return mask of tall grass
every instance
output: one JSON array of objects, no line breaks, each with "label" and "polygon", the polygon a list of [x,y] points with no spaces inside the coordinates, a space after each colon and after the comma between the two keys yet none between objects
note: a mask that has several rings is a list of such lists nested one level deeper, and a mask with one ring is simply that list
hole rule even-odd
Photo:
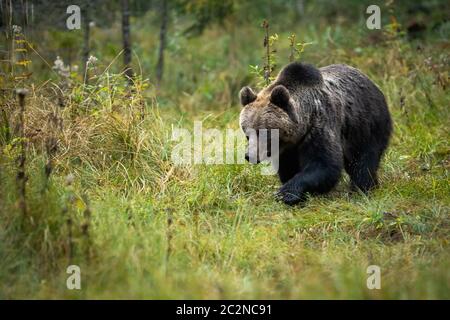
[{"label": "tall grass", "polygon": [[[169,46],[167,76],[157,92],[146,78],[137,74],[130,85],[115,66],[119,57],[97,47],[94,42],[106,40],[111,32],[96,30],[93,35],[93,46],[99,61],[89,66],[89,80],[85,83],[81,74],[53,75],[50,81],[34,79],[26,99],[23,122],[12,95],[2,97],[0,196],[0,298],[390,298],[449,298],[449,162],[449,96],[446,90],[448,76],[446,43],[434,38],[420,44],[420,48],[400,36],[381,35],[381,40],[338,27],[328,28],[319,24],[308,28],[298,37],[314,44],[302,53],[302,59],[321,66],[331,63],[347,63],[359,68],[370,76],[386,95],[395,123],[394,135],[380,173],[381,187],[369,195],[349,193],[347,177],[330,195],[310,198],[306,205],[292,208],[274,201],[271,195],[279,183],[275,177],[260,175],[259,167],[248,165],[195,165],[177,168],[170,160],[172,127],[181,126],[189,128],[195,120],[204,120],[204,127],[237,128],[240,109],[235,96],[242,85],[259,81],[249,75],[249,66],[263,63],[262,30],[256,25],[244,26],[240,32],[249,36],[232,38],[218,27],[210,28],[198,39],[180,40],[185,49]],[[277,56],[279,68],[289,61],[291,31],[278,30],[275,24],[271,30],[278,33]],[[16,178],[22,167],[15,161],[24,149],[27,153],[24,168],[28,176],[24,197],[27,209],[26,224],[19,205],[22,196]],[[82,273],[82,291],[70,291],[65,287],[66,269],[69,264],[80,265]],[[382,290],[369,290],[366,286],[366,267],[372,264],[380,265],[382,274]],[[136,34],[139,53],[150,44],[143,34]],[[140,55],[142,66],[153,65],[146,55]],[[13,128],[24,124],[23,134]]]}]

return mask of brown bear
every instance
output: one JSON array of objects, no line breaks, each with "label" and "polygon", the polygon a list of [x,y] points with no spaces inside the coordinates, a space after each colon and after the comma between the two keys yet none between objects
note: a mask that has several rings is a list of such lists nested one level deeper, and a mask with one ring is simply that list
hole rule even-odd
[{"label": "brown bear", "polygon": [[[378,184],[377,173],[381,157],[388,145],[392,130],[392,121],[384,95],[376,85],[359,70],[349,66],[340,64],[317,68],[308,64],[293,62],[285,67],[271,84],[256,94],[248,86],[240,90],[240,102],[244,106],[240,116],[240,126],[246,135],[251,131],[278,129],[279,134],[278,173],[282,185],[276,195],[278,199],[292,205],[305,200],[307,194],[322,194],[331,190],[338,183],[343,167],[349,175],[353,188],[366,192]],[[262,161],[265,157],[258,154],[256,162]],[[249,150],[259,147],[249,145]],[[266,154],[266,158],[275,156]]]}]

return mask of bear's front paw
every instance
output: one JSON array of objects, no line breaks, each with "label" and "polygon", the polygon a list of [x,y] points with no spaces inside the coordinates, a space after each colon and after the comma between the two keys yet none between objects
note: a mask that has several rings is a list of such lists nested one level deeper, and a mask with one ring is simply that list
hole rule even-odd
[{"label": "bear's front paw", "polygon": [[289,189],[282,186],[275,194],[275,198],[279,201],[283,201],[285,204],[290,205],[294,205],[304,200],[301,194],[296,190]]}]

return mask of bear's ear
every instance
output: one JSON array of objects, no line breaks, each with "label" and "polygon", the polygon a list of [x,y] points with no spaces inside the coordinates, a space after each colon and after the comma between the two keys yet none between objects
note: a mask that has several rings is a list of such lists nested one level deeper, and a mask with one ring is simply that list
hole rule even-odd
[{"label": "bear's ear", "polygon": [[287,88],[282,85],[278,85],[271,91],[270,101],[277,106],[281,108],[286,110],[289,106],[290,95],[288,90],[287,89]]},{"label": "bear's ear", "polygon": [[250,103],[256,100],[257,96],[256,95],[250,87],[246,86],[242,88],[239,93],[240,99],[242,106],[245,106]]}]

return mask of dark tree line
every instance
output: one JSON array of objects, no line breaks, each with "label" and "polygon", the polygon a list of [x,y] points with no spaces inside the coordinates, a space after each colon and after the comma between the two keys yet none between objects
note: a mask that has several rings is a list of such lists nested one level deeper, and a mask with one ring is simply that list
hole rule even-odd
[{"label": "dark tree line", "polygon": [[[132,79],[133,75],[132,62],[133,30],[130,18],[144,15],[147,11],[152,10],[158,13],[159,20],[159,43],[154,43],[157,50],[155,70],[156,83],[160,84],[164,74],[165,53],[167,46],[168,37],[170,37],[170,16],[174,14],[181,16],[190,16],[193,22],[185,31],[186,36],[197,36],[210,24],[224,19],[232,10],[232,0],[212,0],[201,2],[195,2],[184,0],[63,0],[56,1],[52,0],[25,0],[21,1],[7,0],[0,0],[0,30],[3,36],[9,37],[11,33],[11,26],[15,24],[21,26],[25,29],[34,29],[38,33],[41,28],[66,31],[67,7],[74,4],[79,6],[81,10],[82,43],[79,48],[82,71],[86,80],[89,79],[86,63],[91,55],[91,21],[94,21],[96,26],[108,29],[117,18],[121,20],[124,73],[128,79]],[[0,50],[7,51],[2,45]],[[31,23],[32,27],[26,28]]]},{"label": "dark tree line", "polygon": [[[159,38],[158,43],[154,44],[156,54],[154,72],[157,83],[161,83],[164,75],[165,54],[171,34],[171,17],[181,17],[186,21],[190,21],[184,31],[185,37],[194,37],[200,35],[210,24],[222,24],[227,20],[237,26],[244,22],[255,21],[256,26],[264,19],[279,19],[289,14],[291,18],[283,20],[290,21],[316,19],[310,12],[319,12],[321,16],[333,21],[337,16],[345,16],[356,19],[364,13],[363,7],[371,1],[367,0],[356,3],[352,0],[332,1],[290,0],[272,0],[268,1],[254,0],[241,1],[227,0],[209,0],[201,1],[179,0],[28,0],[0,0],[0,57],[4,60],[8,59],[5,55],[8,50],[8,40],[11,40],[11,26],[15,24],[21,26],[25,35],[32,40],[38,41],[41,30],[53,30],[66,31],[67,7],[74,4],[78,5],[82,10],[82,43],[73,45],[77,51],[84,73],[86,62],[91,54],[91,30],[90,22],[94,21],[98,28],[110,28],[115,21],[122,21],[122,41],[124,72],[127,78],[131,79],[133,75],[132,63],[133,33],[132,18],[144,16],[148,11],[156,12]],[[432,8],[441,8],[429,12],[445,12],[448,7],[443,0],[423,4],[419,7],[405,0],[399,0],[394,3],[400,8],[396,12],[406,15],[416,16],[418,10],[425,13]],[[73,55],[69,53],[69,63]]]}]

